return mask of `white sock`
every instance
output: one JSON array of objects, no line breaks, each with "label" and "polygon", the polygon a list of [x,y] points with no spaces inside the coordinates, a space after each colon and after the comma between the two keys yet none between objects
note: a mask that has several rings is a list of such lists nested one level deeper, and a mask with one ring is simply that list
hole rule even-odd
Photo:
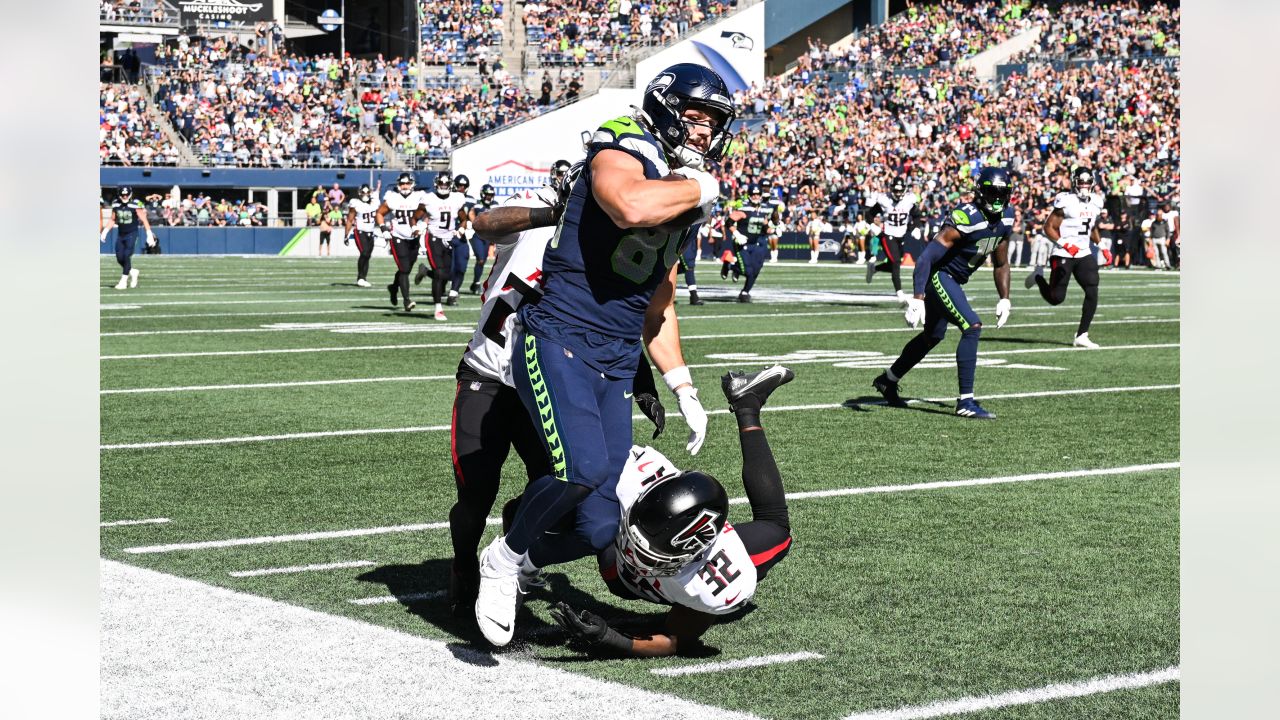
[{"label": "white sock", "polygon": [[487,560],[493,568],[507,574],[514,574],[518,572],[526,556],[513,552],[506,543],[504,538],[498,538],[490,546]]},{"label": "white sock", "polygon": [[527,553],[521,558],[520,569],[521,573],[529,575],[535,574],[541,569],[532,563],[529,558]]},{"label": "white sock", "polygon": [[443,311],[443,307],[441,303],[436,303],[435,306],[435,312],[441,312]]},{"label": "white sock", "polygon": [[449,297],[458,297],[458,292],[452,289],[449,293]]},{"label": "white sock", "polygon": [[778,250],[771,250],[770,252],[770,256],[771,260],[776,262],[778,258]]},{"label": "white sock", "polygon": [[891,369],[886,369],[885,374],[887,378],[890,382],[897,383],[901,380],[893,373]]},{"label": "white sock", "polygon": [[975,398],[973,393],[965,393],[967,394],[962,394],[959,399],[962,400],[971,399]]},{"label": "white sock", "polygon": [[810,259],[812,260],[816,260],[818,259],[819,251],[815,250],[811,250],[810,255]]},{"label": "white sock", "polygon": [[697,288],[696,284],[692,284],[694,285],[689,285],[687,289],[688,289],[689,292],[696,292]]}]

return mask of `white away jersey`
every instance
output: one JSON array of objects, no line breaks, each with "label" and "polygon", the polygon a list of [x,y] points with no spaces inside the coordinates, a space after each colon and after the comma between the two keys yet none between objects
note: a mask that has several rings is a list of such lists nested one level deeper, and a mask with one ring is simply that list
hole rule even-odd
[{"label": "white away jersey", "polygon": [[395,238],[406,240],[413,238],[414,215],[418,207],[422,205],[424,192],[415,190],[404,196],[396,188],[386,192],[383,201],[390,211],[387,216],[391,219],[392,234]]},{"label": "white away jersey", "polygon": [[[510,345],[516,319],[515,312],[523,303],[541,297],[543,291],[542,262],[546,246],[556,230],[555,226],[546,226],[494,239],[496,250],[494,264],[485,282],[481,297],[482,309],[478,326],[464,353],[464,360],[476,373],[513,387],[511,368],[512,349]],[[527,190],[507,198],[503,205],[514,207],[553,207],[557,198],[555,191],[548,186],[535,191]]]},{"label": "white away jersey", "polygon": [[906,235],[910,221],[912,211],[919,200],[914,193],[908,192],[896,202],[885,193],[878,193],[875,197],[873,204],[879,206],[882,217],[883,230],[886,235],[896,238],[901,238]]},{"label": "white away jersey", "polygon": [[[1084,252],[1089,251],[1090,237],[1092,231],[1103,211],[1103,201],[1097,194],[1089,193],[1082,197],[1073,192],[1061,192],[1054,198],[1053,209],[1063,211],[1064,218],[1060,226],[1060,245],[1072,245]],[[1059,246],[1054,248],[1052,255],[1058,257],[1074,257],[1070,252]]]},{"label": "white away jersey", "polygon": [[459,212],[467,201],[467,197],[461,193],[454,192],[446,197],[442,197],[434,192],[423,192],[423,204],[428,213],[427,220],[429,233],[432,238],[447,242],[453,239],[457,231],[458,219]]},{"label": "white away jersey", "polygon": [[371,200],[367,202],[355,197],[350,201],[349,206],[356,214],[355,229],[361,232],[366,233],[372,232],[375,228],[376,224],[376,212],[379,207],[377,203]]},{"label": "white away jersey", "polygon": [[[724,529],[714,542],[674,576],[639,575],[628,563],[617,562],[618,577],[628,589],[641,598],[660,604],[678,604],[699,612],[721,615],[737,611],[753,596],[757,585],[757,570],[748,551],[730,523],[726,523]],[[633,446],[618,483],[616,493],[623,513],[633,504],[645,485],[657,478],[676,474],[680,471],[658,451],[650,447]]]}]

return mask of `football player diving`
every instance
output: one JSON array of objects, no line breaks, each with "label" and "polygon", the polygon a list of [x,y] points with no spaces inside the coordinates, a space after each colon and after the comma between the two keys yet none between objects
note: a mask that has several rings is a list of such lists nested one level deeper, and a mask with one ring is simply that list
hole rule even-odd
[{"label": "football player diving", "polygon": [[891,367],[874,379],[873,386],[892,407],[906,407],[907,403],[899,395],[898,382],[944,338],[948,324],[955,324],[963,332],[956,351],[959,391],[955,412],[958,416],[976,419],[994,419],[995,415],[980,407],[973,394],[982,322],[965,297],[963,286],[989,254],[993,259],[994,279],[999,299],[995,311],[998,329],[1004,325],[1010,314],[1010,271],[1007,260],[1007,240],[1013,228],[1014,214],[1010,205],[1011,181],[1008,169],[989,165],[980,171],[972,203],[962,203],[950,213],[940,231],[925,247],[916,263],[913,274],[914,296],[907,300],[906,321],[913,327],[924,326],[921,332],[909,341]]},{"label": "football player diving", "polygon": [[[729,501],[725,489],[714,477],[699,471],[679,471],[668,459],[650,447],[633,447],[616,490],[620,519],[613,543],[597,555],[598,568],[611,592],[623,598],[671,606],[660,625],[647,632],[620,632],[600,616],[556,602],[550,615],[567,631],[571,642],[585,645],[591,653],[649,657],[673,655],[695,644],[719,617],[732,616],[745,608],[770,569],[787,556],[793,542],[782,480],[760,420],[761,410],[772,392],[795,377],[788,368],[774,366],[752,374],[729,373],[722,377],[722,389],[737,420],[742,457],[742,479],[753,520],[737,525],[728,522]],[[557,536],[547,535],[543,542],[556,542]]]}]

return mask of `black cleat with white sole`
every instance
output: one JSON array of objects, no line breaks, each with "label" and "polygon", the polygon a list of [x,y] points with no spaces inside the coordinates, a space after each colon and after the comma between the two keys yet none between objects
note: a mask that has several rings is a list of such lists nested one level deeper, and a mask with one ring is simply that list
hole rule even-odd
[{"label": "black cleat with white sole", "polygon": [[423,280],[433,275],[432,271],[428,265],[420,262],[414,278],[414,285],[420,285]]},{"label": "black cleat with white sole", "polygon": [[758,402],[757,409],[765,404],[773,391],[795,378],[794,373],[789,369],[779,364],[751,374],[730,372],[721,377],[722,390],[732,409],[737,411],[736,404],[741,404],[744,399],[753,398]]}]

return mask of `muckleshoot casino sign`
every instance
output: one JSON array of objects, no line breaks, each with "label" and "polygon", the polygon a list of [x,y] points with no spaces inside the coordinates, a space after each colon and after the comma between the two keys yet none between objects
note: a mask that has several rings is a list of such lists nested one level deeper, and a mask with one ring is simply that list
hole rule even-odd
[{"label": "muckleshoot casino sign", "polygon": [[273,14],[267,2],[242,2],[238,0],[179,0],[181,23],[185,25],[190,24],[217,23],[246,24],[270,20]]}]

